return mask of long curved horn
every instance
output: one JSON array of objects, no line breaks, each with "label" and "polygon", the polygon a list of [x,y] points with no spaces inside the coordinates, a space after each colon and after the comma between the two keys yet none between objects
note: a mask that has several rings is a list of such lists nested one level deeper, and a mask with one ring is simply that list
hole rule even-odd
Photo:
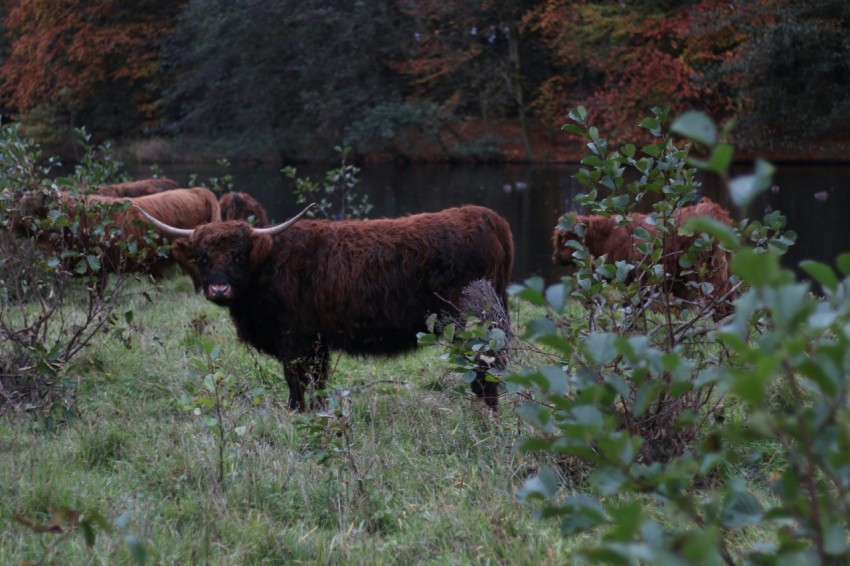
[{"label": "long curved horn", "polygon": [[257,234],[264,234],[273,235],[281,233],[290,227],[306,213],[315,203],[311,203],[302,211],[297,215],[285,222],[274,226],[263,228],[253,228],[253,232]]},{"label": "long curved horn", "polygon": [[178,237],[191,237],[194,230],[192,229],[186,229],[173,227],[155,218],[145,211],[142,207],[137,204],[133,205],[158,228],[167,235]]}]

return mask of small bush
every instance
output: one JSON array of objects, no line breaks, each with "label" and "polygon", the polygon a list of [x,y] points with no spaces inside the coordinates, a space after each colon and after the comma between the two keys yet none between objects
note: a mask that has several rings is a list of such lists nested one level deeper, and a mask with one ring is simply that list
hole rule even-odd
[{"label": "small bush", "polygon": [[[72,397],[65,396],[72,381],[68,373],[70,365],[98,333],[119,330],[123,324],[132,322],[132,312],[117,314],[123,289],[131,276],[124,268],[127,264],[141,264],[158,254],[151,233],[145,241],[128,240],[116,217],[126,209],[127,204],[92,205],[80,194],[85,188],[114,180],[122,165],[112,158],[110,145],[91,146],[84,131],[78,131],[78,140],[86,153],[71,177],[53,179],[50,174],[59,161],[43,158],[39,147],[20,134],[19,126],[10,123],[0,129],[0,175],[6,180],[0,198],[0,305],[0,409],[49,405],[55,401],[67,407]],[[107,278],[110,271],[119,273],[108,282]]]},{"label": "small bush", "polygon": [[335,149],[341,156],[341,162],[340,167],[327,171],[324,183],[297,177],[297,170],[293,167],[286,167],[281,172],[286,176],[296,182],[294,191],[298,203],[315,203],[314,207],[306,214],[310,217],[318,217],[339,220],[367,217],[372,208],[367,195],[359,193],[356,187],[360,182],[358,176],[360,168],[346,162],[350,152],[348,148],[336,147]]},{"label": "small bush", "polygon": [[[565,467],[547,466],[527,481],[519,493],[520,500],[537,503],[541,517],[558,519],[564,536],[594,530],[600,535],[580,552],[588,562],[631,563],[845,563],[850,557],[847,523],[850,479],[848,389],[850,370],[850,253],[839,256],[835,268],[808,261],[800,265],[819,286],[820,297],[811,294],[811,283],[798,281],[778,260],[795,235],[781,232],[783,220],[774,214],[762,223],[746,223],[738,230],[700,219],[688,227],[717,239],[733,252],[732,270],[744,288],[731,317],[719,324],[688,308],[635,311],[629,298],[644,292],[600,271],[580,268],[577,274],[546,290],[538,279],[512,289],[516,295],[549,308],[549,316],[530,321],[524,337],[562,357],[562,364],[527,367],[504,380],[526,387],[536,399],[518,407],[518,414],[538,431],[522,443],[522,450],[546,454],[586,468],[586,493],[563,493]],[[590,139],[592,155],[579,175],[597,194],[609,194],[597,202],[627,211],[632,195],[621,191],[623,168],[641,163],[638,198],[656,184],[664,201],[675,201],[695,188],[694,165],[726,175],[731,151],[707,117],[693,113],[679,118],[670,128],[692,140],[679,146],[665,131],[659,114],[643,123],[659,138],[639,159],[633,146],[610,152],[594,128],[570,127]],[[730,180],[731,201],[742,208],[770,184],[771,166],[757,161],[753,173]],[[769,456],[772,470],[756,476],[768,485],[768,494],[757,496],[746,470]],[[594,324],[560,318],[569,297],[583,302]],[[697,149],[709,153],[706,160],[690,156]]]}]

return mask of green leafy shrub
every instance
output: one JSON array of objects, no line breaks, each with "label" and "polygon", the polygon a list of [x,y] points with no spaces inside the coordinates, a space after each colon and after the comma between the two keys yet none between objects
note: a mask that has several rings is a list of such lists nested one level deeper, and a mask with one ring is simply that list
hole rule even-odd
[{"label": "green leafy shrub", "polygon": [[[226,173],[221,176],[215,176],[209,177],[205,180],[201,180],[197,174],[190,175],[189,183],[189,187],[204,187],[214,192],[219,195],[234,191],[234,180],[232,174]],[[217,158],[215,163],[225,171],[232,165],[227,158]]]},{"label": "green leafy shrub", "polygon": [[387,509],[391,495],[378,489],[372,471],[378,462],[374,459],[367,459],[360,453],[358,420],[353,410],[351,390],[340,388],[326,391],[326,403],[324,409],[313,414],[302,416],[296,426],[307,444],[308,455],[329,472],[324,479],[328,496],[339,502],[336,511],[340,516],[339,520],[354,523],[371,533],[389,530],[394,523],[393,514]]},{"label": "green leafy shrub", "polygon": [[[38,146],[21,135],[19,125],[9,124],[0,129],[0,170],[5,181],[0,194],[0,329],[0,389],[4,394],[0,402],[1,408],[48,405],[55,401],[66,407],[68,401],[62,399],[65,386],[73,382],[67,372],[71,361],[80,354],[97,334],[106,331],[122,331],[122,325],[132,321],[132,311],[120,317],[117,312],[124,289],[132,276],[122,268],[126,264],[143,262],[159,253],[151,231],[143,241],[126,238],[123,225],[115,219],[127,209],[126,202],[103,205],[87,203],[82,193],[86,188],[115,179],[122,165],[112,158],[110,145],[92,146],[85,131],[78,131],[78,141],[86,153],[69,177],[51,178],[51,172],[59,163],[54,159],[44,159]],[[109,270],[118,272],[106,285]]]},{"label": "green leafy shrub", "polygon": [[242,398],[250,399],[249,407],[259,404],[264,396],[264,388],[241,381],[232,373],[222,368],[219,361],[221,346],[202,339],[199,345],[202,354],[190,360],[189,378],[186,382],[187,393],[184,393],[178,401],[180,407],[204,419],[207,426],[214,432],[217,449],[216,466],[218,483],[224,486],[226,464],[232,461],[227,451],[229,445],[238,441],[248,433],[248,426],[242,423],[246,409],[239,411],[241,405],[237,402]]},{"label": "green leafy shrub", "polygon": [[441,314],[431,313],[426,322],[427,332],[418,333],[417,338],[420,345],[442,344],[446,351],[442,358],[450,362],[452,369],[462,374],[466,386],[472,384],[480,374],[487,381],[500,382],[513,355],[511,350],[514,344],[509,315],[503,307],[499,298],[489,281],[484,278],[472,282],[463,289],[459,304],[448,304]]},{"label": "green leafy shrub", "polygon": [[[814,296],[811,282],[797,280],[792,272],[780,265],[780,256],[795,235],[781,232],[784,220],[773,214],[762,223],[745,223],[739,230],[701,219],[687,227],[720,240],[735,255],[730,267],[743,286],[732,316],[719,325],[698,317],[688,309],[633,314],[623,296],[639,292],[580,265],[577,274],[546,290],[537,279],[512,289],[516,295],[548,307],[550,316],[530,321],[524,337],[562,356],[563,364],[524,368],[504,380],[527,387],[536,399],[518,407],[518,414],[539,432],[525,440],[521,449],[556,456],[562,465],[546,467],[527,481],[519,493],[520,500],[537,503],[541,518],[557,519],[565,536],[592,530],[600,535],[580,553],[589,562],[622,563],[844,563],[850,556],[846,521],[850,480],[848,391],[850,323],[850,253],[838,257],[837,269],[811,261],[800,265],[820,287]],[[654,144],[639,159],[634,148],[595,152],[581,178],[595,189],[598,182],[614,194],[598,201],[627,213],[627,199],[617,200],[622,168],[633,160],[645,160],[640,183],[664,177],[660,191],[675,201],[692,181],[692,166],[726,174],[732,155],[708,119],[698,113],[680,117],[671,128],[693,141],[678,145],[663,132],[659,115],[646,122],[664,143]],[[728,180],[733,202],[744,207],[769,185],[772,166],[758,161],[752,174]],[[592,326],[560,318],[567,299],[576,298],[598,313]],[[586,492],[564,493],[562,478],[577,466],[587,471]],[[591,129],[569,128],[590,138],[590,145],[604,148],[603,141]],[[707,160],[690,157],[696,151],[708,151]],[[676,171],[680,184],[670,183],[669,171]]]},{"label": "green leafy shrub", "polygon": [[314,207],[306,214],[310,217],[317,217],[333,219],[365,218],[373,207],[368,201],[368,195],[359,193],[356,187],[361,182],[357,176],[361,169],[347,162],[347,158],[350,152],[349,148],[343,148],[338,146],[334,149],[341,155],[341,163],[339,167],[326,172],[324,183],[297,177],[297,170],[293,167],[287,167],[281,170],[285,176],[295,181],[295,187],[294,191],[298,203],[315,203]]}]

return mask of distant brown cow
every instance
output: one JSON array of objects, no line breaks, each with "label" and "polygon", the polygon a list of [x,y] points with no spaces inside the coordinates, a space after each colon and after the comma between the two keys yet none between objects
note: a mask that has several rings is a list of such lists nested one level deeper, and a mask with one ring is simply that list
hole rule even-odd
[{"label": "distant brown cow", "polygon": [[[710,282],[713,288],[711,294],[716,303],[714,316],[721,318],[732,312],[730,302],[738,296],[730,279],[729,264],[730,254],[715,242],[706,250],[697,251],[693,266],[686,268],[680,267],[679,259],[696,243],[697,235],[690,236],[679,234],[679,228],[692,217],[707,216],[727,225],[733,225],[729,213],[709,198],[703,198],[698,204],[683,207],[676,211],[673,232],[665,238],[661,262],[668,279],[665,287],[679,298],[690,298],[694,293],[692,283]],[[605,262],[611,264],[621,260],[636,266],[645,263],[647,259],[637,246],[643,242],[661,235],[648,214],[633,213],[618,223],[614,218],[597,215],[576,215],[576,224],[583,225],[585,232],[581,237],[574,231],[556,228],[553,235],[553,262],[567,266],[572,260],[574,249],[569,245],[569,241],[578,241],[595,257],[606,256]]]},{"label": "distant brown cow", "polygon": [[219,199],[219,203],[221,210],[222,220],[244,220],[256,227],[264,227],[268,226],[268,217],[266,212],[262,205],[252,196],[243,192],[229,192],[221,195]]},{"label": "distant brown cow", "polygon": [[154,194],[179,188],[178,187],[178,182],[165,178],[151,178],[121,183],[96,186],[98,195],[112,197],[137,197]]},{"label": "distant brown cow", "polygon": [[[179,230],[150,217],[160,229],[175,239],[171,248],[181,263],[197,261],[206,299],[228,308],[240,339],[282,361],[290,393],[289,408],[306,410],[305,392],[325,388],[330,350],[359,355],[394,355],[417,347],[417,332],[425,332],[427,316],[444,311],[449,304],[459,305],[464,287],[482,277],[491,283],[504,307],[514,256],[513,240],[508,222],[492,210],[478,206],[465,206],[434,213],[423,213],[395,219],[359,220],[299,220],[304,212],[281,225],[256,229],[244,222],[230,221],[208,224],[192,230]],[[472,384],[473,391],[491,407],[498,405],[497,385],[478,374]]]},{"label": "distant brown cow", "polygon": [[[650,237],[658,235],[656,228],[647,222],[649,215],[640,213],[632,213],[619,223],[615,218],[598,215],[575,215],[575,225],[581,224],[585,232],[582,237],[575,231],[567,230],[557,227],[553,234],[553,262],[562,265],[570,265],[575,249],[568,244],[572,241],[576,241],[583,245],[595,257],[606,256],[606,262],[612,264],[617,261],[625,261],[634,265],[640,264],[645,258],[636,245]],[[642,239],[635,233],[642,234]]]},{"label": "distant brown cow", "polygon": [[[145,245],[143,239],[148,230],[149,222],[133,204],[143,206],[147,210],[155,210],[157,214],[169,219],[174,225],[184,228],[194,228],[203,224],[220,221],[220,211],[215,193],[203,188],[177,189],[155,194],[132,198],[125,198],[69,193],[61,193],[60,198],[71,216],[76,217],[80,227],[75,233],[64,237],[64,245],[74,248],[79,246],[89,248],[96,244],[103,246],[103,253],[101,269],[105,272],[148,272],[155,277],[161,276],[165,270],[177,262],[171,253],[164,257],[156,256],[153,251],[141,257],[128,256],[126,244],[135,241],[141,246]],[[126,202],[130,203],[126,209],[115,212],[112,218],[123,234],[117,238],[113,237],[104,241],[99,226],[102,222],[102,212],[96,210],[98,204],[108,205]],[[186,270],[192,278],[196,288],[199,288],[198,270],[187,264]]]}]

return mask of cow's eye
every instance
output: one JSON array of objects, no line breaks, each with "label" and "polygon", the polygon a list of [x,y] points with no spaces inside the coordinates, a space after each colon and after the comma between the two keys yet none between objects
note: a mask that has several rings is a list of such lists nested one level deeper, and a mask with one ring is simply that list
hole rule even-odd
[{"label": "cow's eye", "polygon": [[202,266],[207,266],[209,263],[209,258],[207,255],[203,254],[198,254],[197,258],[196,258],[199,265]]}]

